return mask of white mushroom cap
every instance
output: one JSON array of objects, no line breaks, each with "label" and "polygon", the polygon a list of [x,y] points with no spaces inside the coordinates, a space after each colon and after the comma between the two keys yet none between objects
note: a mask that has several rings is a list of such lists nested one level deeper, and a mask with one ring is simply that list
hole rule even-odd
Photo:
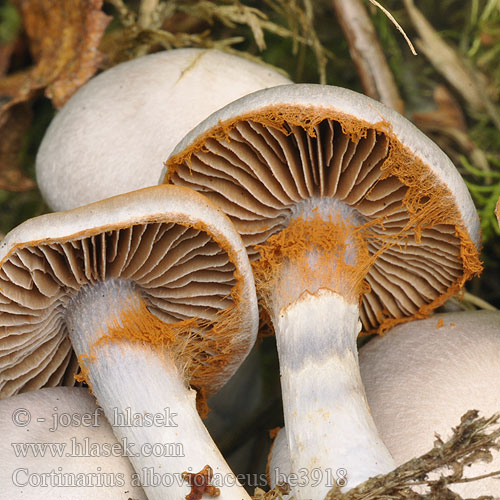
[{"label": "white mushroom cap", "polygon": [[[500,411],[500,312],[475,311],[440,314],[425,320],[415,321],[394,327],[383,337],[375,338],[363,346],[359,351],[360,369],[367,397],[378,431],[398,466],[433,449],[436,432],[445,440],[451,437],[451,429],[459,424],[461,416],[471,409],[479,410],[481,416],[487,418]],[[291,473],[290,455],[284,427],[277,434],[270,452],[268,462],[270,484],[273,488],[279,480],[285,480]],[[500,480],[493,478],[449,486],[465,498],[486,495],[500,496]],[[491,450],[493,455],[492,463],[476,462],[466,469],[465,477],[474,477],[500,470],[500,451]]]},{"label": "white mushroom cap", "polygon": [[239,57],[213,50],[191,49],[166,51],[142,57],[116,66],[92,79],[71,98],[53,120],[41,144],[36,161],[37,181],[44,198],[53,210],[66,210],[115,195],[156,184],[163,164],[177,142],[193,127],[217,109],[242,96],[263,88],[289,83],[287,78],[266,67]]},{"label": "white mushroom cap", "polygon": [[254,245],[263,243],[268,237],[281,231],[304,207],[307,200],[319,201],[331,197],[352,208],[359,226],[372,227],[368,250],[373,256],[387,244],[368,271],[366,280],[372,289],[362,297],[361,318],[366,330],[376,329],[381,323],[387,328],[400,318],[425,315],[461,287],[465,280],[481,270],[478,255],[480,232],[478,216],[464,182],[447,156],[427,137],[395,111],[374,100],[346,89],[310,84],[295,84],[262,90],[241,98],[218,111],[196,127],[178,144],[166,164],[164,181],[200,190],[222,208],[235,223],[251,256],[255,254]]},{"label": "white mushroom cap", "polygon": [[[225,363],[212,366],[210,360],[201,359],[203,366],[192,381],[198,388],[205,387],[207,394],[215,392],[231,375],[247,354],[256,339],[258,316],[252,273],[245,250],[229,219],[206,198],[188,189],[170,186],[155,186],[109,199],[62,213],[47,214],[27,221],[9,233],[0,245],[0,397],[7,397],[27,388],[36,389],[48,382],[68,354],[66,307],[84,286],[112,279],[128,280],[143,298],[150,312],[166,323],[172,324],[195,317],[209,322],[232,318],[231,332],[218,331],[216,346],[211,347],[213,359],[224,357]],[[181,356],[178,361],[181,366],[188,361]],[[196,359],[190,365],[194,371],[198,363]]]},{"label": "white mushroom cap", "polygon": [[[386,336],[374,339],[359,350],[360,366],[369,404],[379,432],[398,465],[431,450],[436,432],[445,440],[451,437],[451,428],[459,424],[461,416],[469,410],[477,409],[484,418],[500,412],[500,313],[486,311],[439,314],[426,320],[399,325],[389,331]],[[494,477],[450,487],[465,498],[491,494],[496,498],[500,497],[500,480]],[[472,477],[500,470],[500,452],[493,450],[494,460],[490,463],[477,462],[466,469],[465,477]]]},{"label": "white mushroom cap", "polygon": [[[2,487],[1,498],[33,500],[42,498],[84,500],[91,498],[95,500],[147,500],[143,490],[131,482],[134,471],[128,459],[120,450],[120,446],[102,411],[96,404],[95,398],[88,394],[88,390],[80,388],[58,387],[21,394],[0,402],[0,433],[2,437],[0,445],[0,483]],[[78,488],[76,481],[87,485]],[[34,457],[34,449],[38,450],[38,455]],[[23,446],[25,454],[21,451]]]}]

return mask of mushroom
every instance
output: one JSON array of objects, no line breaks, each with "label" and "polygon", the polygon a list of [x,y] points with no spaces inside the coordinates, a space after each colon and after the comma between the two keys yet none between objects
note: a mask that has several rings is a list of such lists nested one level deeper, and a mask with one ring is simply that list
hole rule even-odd
[{"label": "mushroom", "polygon": [[[471,409],[476,409],[486,418],[500,411],[500,312],[488,311],[469,311],[442,314],[420,321],[415,321],[394,327],[383,337],[374,338],[359,350],[359,361],[362,378],[373,417],[382,438],[398,466],[433,449],[436,433],[446,440],[450,438],[451,429],[459,423],[461,416]],[[289,478],[291,467],[285,429],[281,428],[275,439],[269,455],[269,480],[271,487]],[[451,489],[465,498],[489,495],[500,497],[500,481],[493,476],[479,480],[451,485]],[[470,478],[484,475],[500,470],[500,451],[491,449],[493,457],[492,462],[475,462],[468,467],[463,477]]]},{"label": "mushroom", "polygon": [[6,354],[0,358],[3,395],[21,391],[37,377],[37,385],[50,378],[54,368],[55,351],[68,335],[82,365],[83,374],[110,422],[117,437],[133,443],[135,454],[129,458],[141,477],[148,499],[182,498],[190,491],[181,473],[197,473],[209,465],[220,483],[221,498],[247,498],[244,489],[231,479],[231,472],[203,425],[196,409],[196,388],[201,399],[216,392],[234,372],[255,342],[258,323],[258,310],[250,264],[240,238],[228,218],[202,195],[182,187],[157,186],[118,196],[66,212],[44,215],[25,222],[9,233],[0,245],[0,318]]},{"label": "mushroom", "polygon": [[[500,312],[488,311],[469,311],[439,314],[428,319],[397,326],[388,332],[386,336],[374,339],[361,348],[359,354],[361,373],[373,417],[383,439],[398,465],[423,454],[432,448],[436,433],[446,440],[451,437],[451,429],[459,423],[462,415],[473,409],[479,410],[482,417],[489,417],[500,411]],[[500,497],[500,479],[491,477],[482,480],[453,485],[449,487],[464,498],[491,495],[496,498]],[[500,470],[500,452],[492,449],[493,459],[490,463],[476,462],[466,469],[464,477],[474,477]]]},{"label": "mushroom", "polygon": [[14,499],[37,500],[41,498],[83,500],[126,500],[132,498],[136,500],[147,500],[144,491],[139,486],[133,485],[134,471],[120,443],[116,439],[108,422],[92,396],[83,388],[58,387],[43,389],[22,394],[0,401],[0,433],[3,437],[0,447],[0,477],[4,498]]},{"label": "mushroom", "polygon": [[[344,468],[348,473],[348,487],[352,487],[369,477],[392,469],[395,463],[380,438],[368,408],[358,369],[356,340],[362,324],[366,331],[386,329],[396,323],[424,316],[461,288],[464,282],[482,269],[477,253],[480,242],[478,216],[464,182],[446,155],[431,141],[396,112],[371,99],[348,90],[320,85],[303,84],[282,86],[253,93],[226,106],[201,123],[180,142],[166,163],[164,182],[186,186],[201,191],[228,214],[239,231],[252,259],[259,293],[274,325],[279,356],[285,420],[293,472]],[[294,490],[297,499],[323,498],[328,489],[326,473],[321,486],[312,487],[312,480]]]},{"label": "mushroom", "polygon": [[[268,482],[271,488],[275,488],[277,484],[284,483],[290,484],[291,480],[291,471],[290,454],[288,446],[286,432],[284,427],[282,427],[275,436],[270,449],[266,469],[266,473]],[[288,498],[288,496],[284,496],[284,498]]]},{"label": "mushroom", "polygon": [[157,184],[163,162],[178,141],[196,124],[224,105],[246,94],[264,88],[291,82],[287,78],[266,66],[249,61],[243,58],[218,51],[187,48],[160,52],[120,64],[102,73],[85,84],[65,105],[54,118],[43,139],[36,158],[36,172],[38,185],[45,200],[53,210],[66,210],[115,195]]}]

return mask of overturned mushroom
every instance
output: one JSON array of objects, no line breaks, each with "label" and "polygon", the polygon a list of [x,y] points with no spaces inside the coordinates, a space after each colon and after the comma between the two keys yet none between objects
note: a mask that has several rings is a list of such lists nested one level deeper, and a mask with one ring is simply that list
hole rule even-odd
[{"label": "overturned mushroom", "polygon": [[41,498],[83,500],[91,499],[96,500],[147,500],[142,488],[133,484],[135,473],[126,455],[127,449],[117,441],[108,422],[87,389],[81,388],[58,387],[48,388],[17,395],[0,402],[0,433],[3,437],[0,447],[0,482],[4,498],[30,500],[37,500]]},{"label": "overturned mushroom", "polygon": [[218,51],[189,48],[165,51],[135,59],[118,65],[93,78],[70,99],[56,116],[47,131],[37,154],[36,165],[37,180],[43,197],[53,210],[66,210],[122,193],[157,184],[163,162],[175,145],[189,130],[216,110],[239,97],[260,89],[291,82],[286,78],[269,68],[246,59]]},{"label": "overturned mushroom", "polygon": [[[280,361],[285,418],[293,471],[345,468],[351,488],[368,477],[390,470],[395,464],[379,437],[367,405],[357,363],[356,338],[363,324],[365,330],[385,329],[398,322],[425,315],[452,294],[456,293],[467,279],[482,270],[478,259],[479,227],[477,214],[463,180],[446,155],[403,117],[375,101],[345,89],[316,85],[288,85],[260,91],[242,98],[216,112],[187,135],[167,161],[164,181],[201,191],[229,215],[239,231],[254,263],[258,288],[275,328]],[[293,491],[297,498],[323,498],[328,488],[326,479],[315,488],[311,480]]]},{"label": "overturned mushroom", "polygon": [[[182,480],[182,472],[197,472],[208,464],[220,480],[230,478],[231,472],[202,423],[196,410],[194,386],[202,398],[213,393],[225,383],[248,353],[255,339],[258,319],[255,291],[248,258],[240,239],[229,219],[208,200],[189,189],[170,186],[156,186],[112,198],[66,212],[46,215],[27,221],[9,233],[0,245],[0,304],[3,339],[9,353],[1,357],[0,387],[3,395],[19,392],[36,377],[50,377],[55,346],[68,336],[82,362],[83,372],[119,439],[127,438],[138,450],[130,458],[137,472],[144,475],[144,487],[149,499],[181,498],[189,492],[188,484]],[[247,494],[237,482],[225,481],[220,487],[222,498],[243,498]]]}]

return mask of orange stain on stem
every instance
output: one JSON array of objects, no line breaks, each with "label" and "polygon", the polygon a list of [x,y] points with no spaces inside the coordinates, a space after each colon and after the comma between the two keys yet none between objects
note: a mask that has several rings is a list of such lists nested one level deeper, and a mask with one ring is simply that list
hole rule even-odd
[{"label": "orange stain on stem", "polygon": [[97,351],[110,342],[135,342],[162,351],[167,351],[183,375],[187,385],[194,385],[198,391],[197,406],[205,416],[208,412],[206,398],[216,392],[226,380],[220,374],[239,361],[251,341],[248,336],[241,334],[249,327],[242,322],[244,303],[243,293],[245,277],[238,271],[236,250],[222,235],[214,236],[214,230],[208,225],[200,221],[194,223],[186,220],[177,220],[176,223],[208,233],[228,256],[228,261],[236,266],[233,272],[235,283],[230,293],[231,305],[220,310],[209,320],[196,317],[173,323],[166,323],[149,311],[146,301],[142,299],[138,302],[125,303],[118,317],[111,318],[95,343],[90,348],[87,354],[79,356],[81,371],[77,380],[87,382],[91,388],[88,365],[97,359]]},{"label": "orange stain on stem", "polygon": [[[348,301],[357,302],[360,296],[367,288],[364,278],[366,274],[369,257],[366,244],[361,234],[352,223],[343,221],[339,217],[337,221],[323,219],[316,210],[311,218],[298,217],[280,232],[272,236],[264,244],[255,246],[261,257],[252,263],[257,289],[267,310],[282,309],[294,301],[305,291],[314,293],[321,288],[329,288],[340,294]],[[346,263],[346,254],[349,250],[353,255],[354,263]]]}]

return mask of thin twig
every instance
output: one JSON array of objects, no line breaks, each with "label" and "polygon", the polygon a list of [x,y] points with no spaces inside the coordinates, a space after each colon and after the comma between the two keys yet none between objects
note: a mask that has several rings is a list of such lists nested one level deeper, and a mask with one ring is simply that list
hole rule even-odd
[{"label": "thin twig", "polygon": [[395,82],[393,75],[390,69],[370,18],[361,0],[351,0],[347,2],[343,0],[331,0],[339,22],[348,42],[351,56],[357,68],[365,93],[371,97],[378,100],[402,113],[404,112],[404,105]]},{"label": "thin twig", "polygon": [[123,0],[105,0],[114,6],[118,13],[121,22],[124,26],[128,27],[136,23],[136,16],[134,12],[130,10]]},{"label": "thin twig", "polygon": [[497,311],[498,309],[484,300],[477,296],[465,291],[461,299],[462,301],[470,303],[482,309],[494,311]]},{"label": "thin twig", "polygon": [[369,0],[370,2],[384,12],[384,13],[400,32],[403,36],[409,47],[413,55],[418,55],[412,43],[401,26],[399,24],[390,12],[385,8],[376,0]]},{"label": "thin twig", "polygon": [[141,0],[139,10],[138,23],[141,28],[147,28],[151,27],[153,16],[159,4],[159,0]]}]

